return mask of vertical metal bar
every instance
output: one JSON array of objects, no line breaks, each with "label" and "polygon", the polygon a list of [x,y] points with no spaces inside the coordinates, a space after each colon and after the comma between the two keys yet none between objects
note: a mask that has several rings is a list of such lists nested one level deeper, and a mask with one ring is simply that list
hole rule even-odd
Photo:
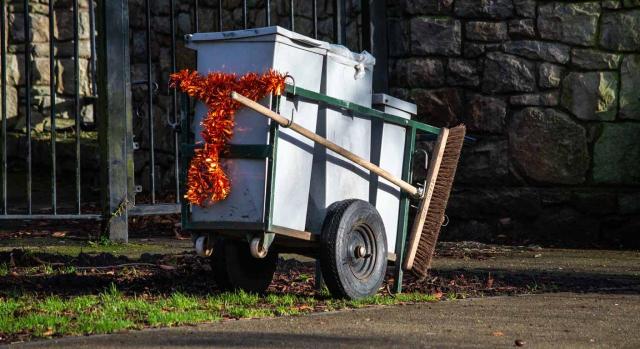
[{"label": "vertical metal bar", "polygon": [[248,28],[247,9],[247,0],[243,0],[242,7],[242,8],[243,28],[246,29]]},{"label": "vertical metal bar", "polygon": [[2,70],[1,72],[0,81],[2,93],[1,110],[2,122],[1,127],[2,127],[0,136],[1,144],[2,156],[0,160],[0,164],[2,179],[0,190],[2,190],[2,214],[7,216],[7,148],[6,144],[7,134],[7,117],[6,88],[7,78],[6,69],[7,65],[6,60],[6,36],[5,27],[6,7],[5,0],[0,0],[0,54],[1,55],[0,62]]},{"label": "vertical metal bar", "polygon": [[[175,16],[175,0],[170,0],[170,15],[171,37],[171,59],[172,73],[176,72],[177,68],[176,59],[176,39]],[[179,155],[179,136],[177,132],[174,132],[174,161],[175,183],[176,204],[181,202],[179,173],[180,169]],[[172,93],[172,102],[173,121],[175,126],[179,128],[177,91],[173,88]],[[188,130],[182,130],[182,132],[188,132]]]},{"label": "vertical metal bar", "polygon": [[266,26],[270,26],[271,24],[271,13],[270,0],[266,0],[265,3],[266,21],[265,19]]},{"label": "vertical metal bar", "polygon": [[[198,0],[194,0],[194,16],[195,32],[199,32],[199,2]],[[147,9],[148,7],[148,1],[146,1],[147,5]]]},{"label": "vertical metal bar", "polygon": [[[104,227],[109,234],[111,240],[124,242],[128,241],[127,204],[133,201],[133,175],[132,128],[132,113],[130,72],[128,0],[103,0],[98,2],[97,16],[98,32],[98,68],[98,114],[100,165],[101,179],[103,188],[101,192],[103,213],[106,223]],[[119,210],[122,214],[113,214]]]},{"label": "vertical metal bar", "polygon": [[90,70],[92,86],[91,92],[94,96],[97,95],[96,67],[96,58],[95,23],[95,15],[94,2],[93,0],[89,0],[89,14],[90,36],[90,49],[91,53],[90,60]]},{"label": "vertical metal bar", "polygon": [[290,22],[290,30],[293,31],[295,30],[295,21],[294,4],[294,0],[290,0]]},{"label": "vertical metal bar", "polygon": [[[404,261],[406,240],[407,236],[409,207],[410,203],[409,196],[406,192],[401,191],[400,208],[399,214],[398,229],[396,239],[396,257],[394,275],[395,281],[393,287],[394,293],[402,293],[402,288],[403,271],[402,266]],[[413,155],[415,147],[416,135],[416,130],[414,127],[406,128],[403,165],[402,174],[402,179],[410,183],[412,176],[412,171]]]},{"label": "vertical metal bar", "polygon": [[[148,123],[149,151],[149,157],[150,175],[149,173],[150,187],[151,203],[155,204],[156,200],[155,195],[155,148],[154,125],[153,100],[152,62],[151,55],[151,19],[150,0],[145,0],[146,12],[146,52],[147,74],[147,91]],[[197,0],[196,1],[196,15],[198,11]],[[196,18],[196,27],[198,22]]]},{"label": "vertical metal bar", "polygon": [[24,49],[25,79],[26,84],[25,99],[26,126],[27,146],[27,197],[27,211],[29,215],[32,213],[32,158],[31,135],[31,79],[32,75],[31,70],[31,38],[30,34],[31,24],[29,12],[29,0],[24,0],[23,6],[24,10],[24,29],[25,45]]},{"label": "vertical metal bar", "polygon": [[74,43],[74,101],[75,123],[75,143],[76,165],[76,210],[78,214],[81,214],[81,121],[80,98],[80,85],[79,52],[79,11],[78,0],[73,0],[73,15]]},{"label": "vertical metal bar", "polygon": [[51,197],[52,209],[54,216],[57,212],[57,179],[56,156],[56,143],[57,139],[56,120],[56,85],[55,62],[54,29],[54,0],[50,0],[48,9],[49,19],[49,43],[50,89],[50,105],[51,127],[51,147],[50,151],[51,161]]},{"label": "vertical metal bar", "polygon": [[317,0],[313,0],[312,5],[313,28],[313,34],[315,39],[319,38],[318,37],[318,28],[317,9]]},{"label": "vertical metal bar", "polygon": [[344,21],[344,18],[346,10],[346,5],[344,0],[333,0],[334,14],[334,41],[338,44],[342,45],[346,45],[346,29]]},{"label": "vertical metal bar", "polygon": [[[222,0],[218,0],[218,31],[223,31],[223,11]],[[196,27],[197,29],[197,24]]]},{"label": "vertical metal bar", "polygon": [[386,16],[386,0],[362,0],[362,35],[363,49],[368,51],[376,57],[376,62],[373,79],[374,92],[388,92],[388,50]]}]

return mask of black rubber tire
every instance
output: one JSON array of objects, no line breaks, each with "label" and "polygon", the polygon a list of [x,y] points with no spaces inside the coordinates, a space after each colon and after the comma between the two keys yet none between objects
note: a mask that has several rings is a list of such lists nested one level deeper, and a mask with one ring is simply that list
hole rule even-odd
[{"label": "black rubber tire", "polygon": [[[326,285],[333,296],[340,298],[360,299],[376,294],[385,278],[387,263],[387,242],[383,222],[375,207],[366,201],[352,199],[335,203],[330,206],[323,225],[320,255],[320,265]],[[354,250],[356,245],[366,246],[365,258],[357,258]]]},{"label": "black rubber tire", "polygon": [[225,291],[242,290],[248,292],[261,294],[265,293],[271,282],[275,271],[278,259],[278,254],[274,251],[270,251],[264,259],[256,259],[250,253],[248,242],[218,237],[214,244],[214,250],[211,259],[211,263],[213,271],[214,279],[219,288]]}]

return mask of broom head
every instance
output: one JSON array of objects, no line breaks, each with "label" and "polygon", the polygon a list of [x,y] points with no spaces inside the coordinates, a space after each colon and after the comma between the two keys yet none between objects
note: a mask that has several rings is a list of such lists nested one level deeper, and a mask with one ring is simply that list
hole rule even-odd
[{"label": "broom head", "polygon": [[423,195],[414,224],[412,228],[407,257],[405,261],[404,268],[411,271],[418,277],[426,276],[431,263],[437,241],[444,218],[458,163],[464,140],[466,129],[463,124],[450,129],[443,128],[439,136],[430,161]]}]

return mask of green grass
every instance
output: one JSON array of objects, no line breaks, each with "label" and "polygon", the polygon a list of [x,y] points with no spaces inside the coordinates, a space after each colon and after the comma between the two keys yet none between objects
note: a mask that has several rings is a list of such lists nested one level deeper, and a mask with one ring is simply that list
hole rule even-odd
[{"label": "green grass", "polygon": [[374,305],[389,305],[413,302],[437,302],[437,298],[431,295],[412,293],[389,296],[379,295],[356,301],[334,299],[322,297],[306,297],[289,294],[272,294],[261,296],[240,291],[207,296],[195,296],[178,292],[166,296],[150,298],[124,295],[113,285],[97,295],[86,295],[67,298],[51,296],[42,299],[31,296],[20,296],[0,298],[0,332],[4,337],[39,338],[66,335],[79,335],[109,333],[125,330],[215,322],[223,318],[260,318],[278,316],[297,315],[314,311],[315,305],[323,305],[330,310],[357,308]]}]

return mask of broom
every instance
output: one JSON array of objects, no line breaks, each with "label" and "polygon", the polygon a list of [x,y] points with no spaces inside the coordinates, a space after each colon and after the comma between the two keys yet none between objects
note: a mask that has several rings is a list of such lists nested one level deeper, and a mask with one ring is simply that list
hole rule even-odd
[{"label": "broom", "polygon": [[449,129],[442,127],[429,168],[425,188],[421,190],[409,183],[392,175],[387,171],[309,130],[250,99],[233,91],[231,96],[234,100],[288,128],[313,141],[331,150],[386,179],[414,197],[421,199],[420,207],[412,229],[409,252],[404,264],[404,269],[411,270],[418,275],[425,275],[430,263],[443,219],[446,207],[465,135],[466,128],[462,125]]},{"label": "broom", "polygon": [[463,124],[450,129],[442,128],[435,146],[426,177],[423,197],[411,230],[408,251],[403,266],[405,270],[411,270],[417,277],[425,277],[430,266],[441,227],[444,220],[445,212],[464,140],[466,129]]}]

